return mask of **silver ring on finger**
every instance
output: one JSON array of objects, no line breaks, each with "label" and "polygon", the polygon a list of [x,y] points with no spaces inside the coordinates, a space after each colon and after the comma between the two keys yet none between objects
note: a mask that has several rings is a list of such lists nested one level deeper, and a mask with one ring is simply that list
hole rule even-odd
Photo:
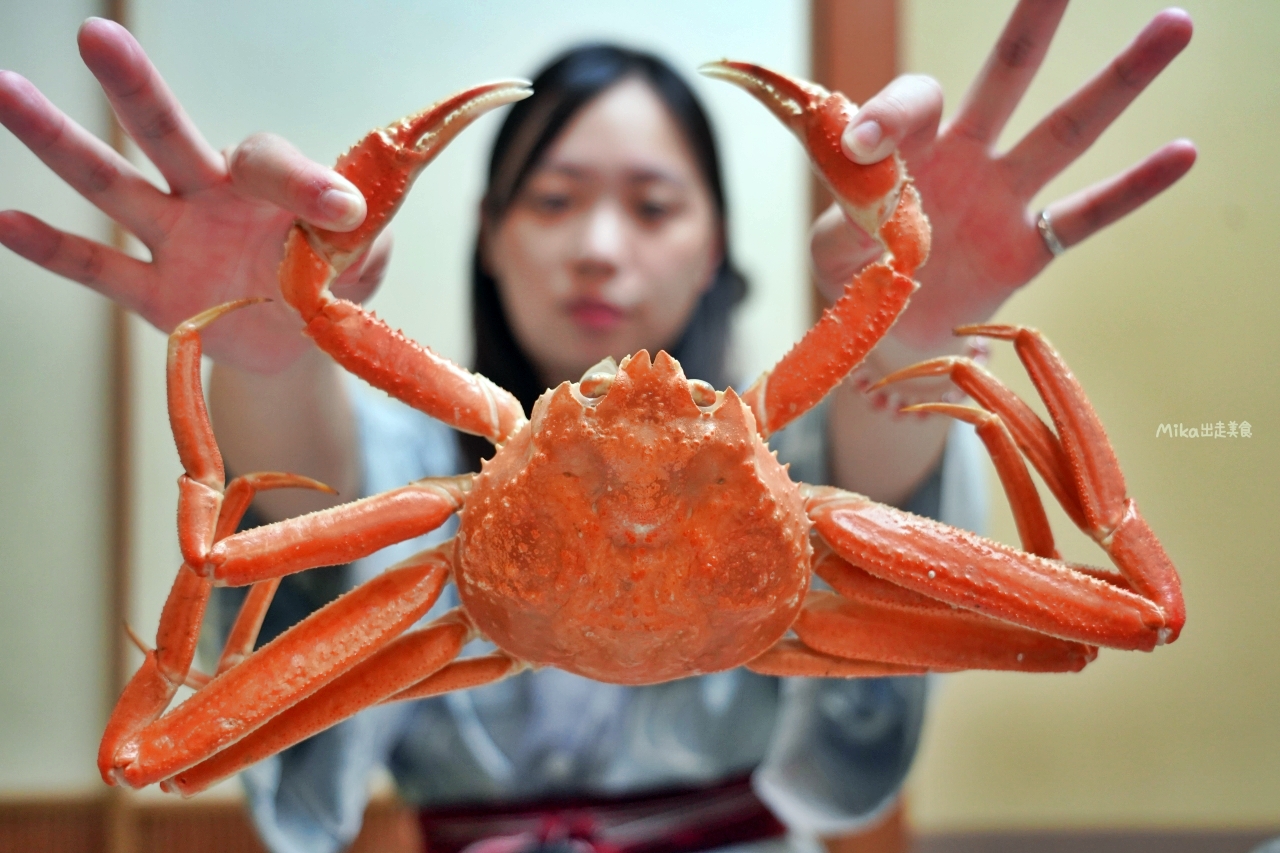
[{"label": "silver ring on finger", "polygon": [[1066,248],[1055,232],[1047,209],[1041,211],[1037,219],[1037,228],[1047,248],[1055,258],[1064,253]]}]

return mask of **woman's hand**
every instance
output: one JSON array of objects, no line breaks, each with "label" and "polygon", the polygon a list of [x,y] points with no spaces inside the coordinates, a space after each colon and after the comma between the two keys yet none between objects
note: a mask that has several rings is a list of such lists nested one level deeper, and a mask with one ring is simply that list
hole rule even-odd
[{"label": "woman's hand", "polygon": [[[932,253],[917,275],[922,287],[894,328],[892,335],[915,350],[935,350],[947,343],[955,325],[986,321],[1009,296],[1043,269],[1054,257],[1036,226],[1040,211],[1027,208],[1032,198],[1091,144],[1188,43],[1193,29],[1189,15],[1177,9],[1159,13],[1109,65],[1040,121],[1024,138],[1003,154],[994,150],[995,142],[1041,64],[1066,5],[1066,0],[1021,0],[951,123],[938,131],[943,99],[936,82],[921,76],[901,76],[861,108],[842,137],[846,153],[858,163],[875,163],[897,149],[906,161],[932,225]],[[1076,244],[1150,200],[1184,175],[1195,161],[1195,148],[1188,140],[1170,142],[1128,170],[1047,206],[1054,231],[1065,248]],[[853,272],[877,256],[881,248],[858,230],[833,206],[815,222],[812,244],[815,271],[825,294],[835,296]]]},{"label": "woman's hand", "polygon": [[[63,232],[18,211],[0,212],[0,243],[51,271],[84,284],[138,314],[165,333],[202,309],[246,296],[277,296],[276,273],[287,231],[296,217],[337,231],[353,228],[365,217],[365,202],[355,187],[331,169],[310,161],[283,139],[267,134],[255,135],[224,155],[208,145],[133,37],[122,27],[106,20],[91,19],[82,26],[78,38],[82,58],[99,81],[122,126],[170,185],[167,193],[155,187],[122,156],[69,119],[24,78],[14,72],[0,72],[0,121],[70,186],[140,240],[150,250],[151,262],[138,260],[105,245]],[[310,344],[299,333],[301,321],[281,299],[230,314],[205,334],[206,352],[225,364],[263,372],[277,371],[294,361]],[[382,276],[391,243],[385,238],[335,284],[334,292],[357,301],[370,295]]]}]

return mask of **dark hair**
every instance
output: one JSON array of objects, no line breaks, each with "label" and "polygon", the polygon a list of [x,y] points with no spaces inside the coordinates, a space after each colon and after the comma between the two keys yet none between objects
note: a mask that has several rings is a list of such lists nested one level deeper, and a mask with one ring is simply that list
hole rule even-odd
[{"label": "dark hair", "polygon": [[[531,172],[566,125],[590,101],[624,79],[637,78],[649,85],[665,106],[686,139],[712,198],[721,228],[722,261],[671,354],[679,360],[687,376],[702,379],[717,387],[727,386],[726,361],[732,311],[746,294],[746,281],[732,263],[726,238],[727,221],[723,185],[714,135],[701,104],[688,85],[670,65],[654,55],[607,44],[589,44],[572,48],[552,60],[533,78],[534,95],[512,106],[494,142],[481,214],[491,224],[506,214]],[[515,339],[499,295],[497,283],[484,269],[478,237],[472,264],[472,318],[475,346],[473,369],[512,392],[528,413],[536,399],[546,390],[531,361]],[[464,461],[474,471],[494,450],[485,438],[461,434]]]}]

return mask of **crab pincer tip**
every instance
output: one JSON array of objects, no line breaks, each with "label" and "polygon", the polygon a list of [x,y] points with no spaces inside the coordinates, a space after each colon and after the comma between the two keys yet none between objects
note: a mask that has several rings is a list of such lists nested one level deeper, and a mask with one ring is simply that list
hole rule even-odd
[{"label": "crab pincer tip", "polygon": [[486,109],[525,99],[533,94],[532,82],[523,78],[511,78],[494,81],[476,86],[459,94],[459,98],[464,98],[474,104],[483,102]]},{"label": "crab pincer tip", "polygon": [[803,129],[803,118],[826,93],[824,89],[806,81],[800,80],[757,64],[725,59],[704,64],[698,70],[704,75],[734,84],[756,98],[780,120],[794,132],[800,134]]},{"label": "crab pincer tip", "polygon": [[386,129],[397,143],[403,145],[418,145],[429,139],[427,146],[439,150],[459,132],[480,116],[496,108],[527,98],[533,94],[531,81],[514,78],[476,85],[460,91],[414,115],[408,116]]},{"label": "crab pincer tip", "polygon": [[496,100],[500,100],[504,103],[510,103],[530,97],[534,92],[531,81],[523,78],[511,78],[493,82],[489,84],[492,88],[491,93]]},{"label": "crab pincer tip", "polygon": [[724,59],[706,62],[698,67],[698,72],[706,76],[714,78],[722,79],[730,74],[734,63],[726,58]]}]

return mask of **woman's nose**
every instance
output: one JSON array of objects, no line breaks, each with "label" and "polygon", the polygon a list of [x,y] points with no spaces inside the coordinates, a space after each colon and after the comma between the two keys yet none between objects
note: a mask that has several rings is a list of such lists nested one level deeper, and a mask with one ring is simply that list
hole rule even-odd
[{"label": "woman's nose", "polygon": [[622,214],[617,205],[607,200],[601,200],[588,211],[581,233],[579,250],[575,262],[583,271],[611,273],[620,264],[625,251],[625,225]]}]

